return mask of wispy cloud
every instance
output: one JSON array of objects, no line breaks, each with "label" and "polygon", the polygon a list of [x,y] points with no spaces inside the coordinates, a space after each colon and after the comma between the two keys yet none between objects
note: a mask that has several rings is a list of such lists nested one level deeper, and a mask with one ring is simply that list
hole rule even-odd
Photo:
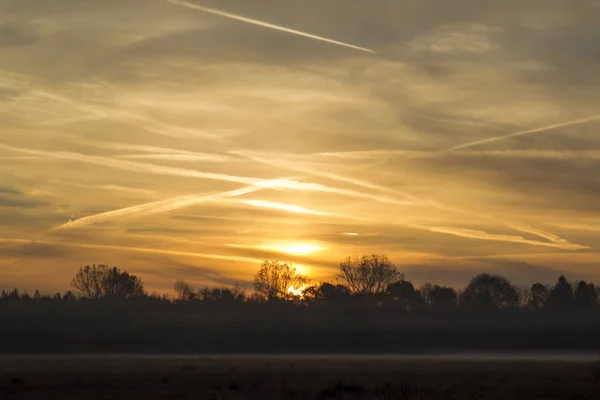
[{"label": "wispy cloud", "polygon": [[278,202],[274,202],[261,200],[236,200],[240,203],[248,205],[255,207],[271,209],[284,211],[294,213],[315,215],[322,216],[331,216],[335,214],[308,209],[297,205],[287,204]]},{"label": "wispy cloud", "polygon": [[515,137],[538,133],[546,132],[565,127],[583,124],[595,121],[600,119],[600,115],[595,115],[590,117],[546,126],[517,132],[505,135],[493,137],[463,144],[453,147],[449,150],[458,150],[463,149],[507,139]]},{"label": "wispy cloud", "polygon": [[0,238],[0,249],[5,247],[9,248],[13,246],[20,245],[40,244],[61,247],[71,247],[88,249],[107,250],[128,252],[174,256],[233,261],[259,263],[264,260],[249,257],[231,256],[226,255],[168,250],[152,248],[122,246],[99,244],[92,244],[61,241],[63,242],[44,240],[33,240],[10,238]]},{"label": "wispy cloud", "polygon": [[146,197],[154,197],[158,194],[156,191],[132,187],[123,186],[117,185],[97,185],[85,184],[74,182],[62,181],[64,180],[50,179],[49,183],[60,185],[71,186],[85,189],[104,190],[133,194]]},{"label": "wispy cloud", "polygon": [[91,114],[89,115],[80,115],[72,117],[68,117],[55,119],[46,119],[38,122],[37,125],[43,126],[54,125],[65,125],[78,122],[87,121],[91,121],[98,120],[104,117],[100,115]]},{"label": "wispy cloud", "polygon": [[370,53],[375,53],[375,51],[373,50],[343,42],[315,35],[289,28],[261,21],[230,13],[216,9],[202,6],[184,1],[178,0],[166,0],[170,3],[175,4],[211,14],[251,24],[271,29],[320,41],[357,50]]},{"label": "wispy cloud", "polygon": [[400,191],[359,179],[352,178],[318,169],[307,166],[299,162],[290,161],[285,159],[243,150],[230,151],[233,154],[243,156],[252,161],[268,165],[274,167],[307,174],[313,176],[323,177],[334,181],[348,183],[366,189],[375,190],[398,196],[403,196],[405,200],[401,200],[380,195],[374,195],[347,189],[338,189],[339,194],[346,194],[350,196],[360,197],[375,200],[379,202],[402,205],[423,206],[434,206],[438,205],[436,202],[422,199],[404,192]]},{"label": "wispy cloud", "polygon": [[587,249],[590,247],[577,244],[572,244],[567,241],[559,242],[544,242],[536,240],[532,240],[519,236],[496,234],[491,234],[487,232],[479,230],[465,229],[450,227],[413,225],[414,228],[426,230],[431,232],[447,234],[472,239],[505,242],[523,244],[546,247],[556,248],[564,250],[582,250]]},{"label": "wispy cloud", "polygon": [[554,243],[567,243],[569,242],[552,233],[521,224],[509,223],[508,226],[514,229],[525,233],[529,233],[534,235],[548,240]]},{"label": "wispy cloud", "polygon": [[214,180],[225,181],[272,188],[307,189],[312,189],[317,190],[319,186],[314,187],[309,184],[305,184],[285,179],[265,179],[248,177],[244,177],[179,168],[153,164],[142,163],[105,157],[95,156],[72,152],[66,152],[48,151],[28,149],[0,144],[0,148],[7,150],[31,155],[40,156],[69,161],[88,163],[105,167],[135,172],[156,174],[161,175],[176,176]]},{"label": "wispy cloud", "polygon": [[228,161],[231,159],[224,156],[212,154],[195,153],[197,154],[131,154],[117,155],[116,158],[131,159],[139,159],[158,160],[177,161],[196,162],[200,161],[213,162],[221,162]]},{"label": "wispy cloud", "polygon": [[237,155],[241,155],[255,162],[261,163],[275,167],[282,168],[292,171],[305,173],[310,175],[324,177],[336,181],[348,183],[365,188],[378,190],[384,192],[402,195],[406,197],[412,197],[404,192],[397,191],[384,186],[375,184],[367,181],[343,176],[338,174],[332,173],[322,170],[315,169],[298,162],[294,162],[283,158],[266,155],[261,155],[254,152],[242,150],[238,150],[230,152]]},{"label": "wispy cloud", "polygon": [[555,226],[562,228],[574,230],[585,231],[600,232],[600,223],[596,224],[576,223],[556,223]]},{"label": "wispy cloud", "polygon": [[[534,159],[567,160],[594,159],[600,159],[600,150],[539,150],[533,149],[521,150],[515,149],[513,150],[474,150],[454,152],[453,154],[463,157],[478,157],[483,156],[505,158]],[[434,156],[437,154],[444,154],[442,153],[433,153],[429,156]]]},{"label": "wispy cloud", "polygon": [[63,160],[88,163],[105,167],[137,172],[213,180],[232,182],[272,189],[306,191],[330,193],[374,200],[378,202],[406,206],[414,206],[423,205],[410,201],[397,200],[393,198],[365,193],[350,189],[338,188],[310,182],[302,182],[286,178],[268,179],[228,175],[160,165],[143,163],[89,155],[71,152],[53,152],[28,149],[0,144],[0,148],[11,151]]},{"label": "wispy cloud", "polygon": [[[100,104],[95,104],[85,100],[76,101],[64,95],[40,89],[35,89],[30,92],[31,96],[49,99],[69,106],[84,113],[83,115],[68,118],[62,122],[64,124],[72,122],[72,119],[102,118],[134,126],[145,131],[165,136],[180,138],[200,138],[221,141],[233,135],[231,130],[206,131],[184,127],[159,121],[147,116],[120,108],[116,108]],[[49,124],[60,125],[60,119],[51,119]]]}]

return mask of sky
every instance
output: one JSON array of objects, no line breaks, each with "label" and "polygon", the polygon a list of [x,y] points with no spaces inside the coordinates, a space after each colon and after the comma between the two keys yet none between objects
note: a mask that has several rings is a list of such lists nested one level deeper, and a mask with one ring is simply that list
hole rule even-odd
[{"label": "sky", "polygon": [[248,288],[263,259],[288,261],[315,281],[334,280],[339,262],[351,254],[386,254],[413,283],[433,282],[461,287],[477,272],[499,273],[518,284],[551,283],[563,272],[571,279],[600,280],[600,43],[600,0],[507,0],[502,2],[417,0],[252,0],[0,0],[0,287],[65,291],[78,268],[90,264],[111,264],[141,276],[150,291],[168,292],[180,278],[196,286],[240,284]]}]

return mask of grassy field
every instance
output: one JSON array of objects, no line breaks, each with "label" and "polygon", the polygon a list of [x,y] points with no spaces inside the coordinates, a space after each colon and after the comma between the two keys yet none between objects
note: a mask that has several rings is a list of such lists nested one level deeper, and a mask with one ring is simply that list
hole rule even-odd
[{"label": "grassy field", "polygon": [[600,399],[600,364],[592,358],[584,359],[492,359],[484,357],[471,358],[399,357],[285,356],[273,357],[113,356],[0,356],[0,399],[294,399]]}]

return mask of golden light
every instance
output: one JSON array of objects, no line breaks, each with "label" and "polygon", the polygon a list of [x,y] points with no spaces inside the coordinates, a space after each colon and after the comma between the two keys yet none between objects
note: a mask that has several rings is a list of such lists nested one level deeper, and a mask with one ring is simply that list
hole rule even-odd
[{"label": "golden light", "polygon": [[294,295],[299,297],[303,297],[304,295],[304,291],[306,288],[306,286],[303,286],[299,288],[298,289],[293,286],[292,285],[289,289],[288,287],[288,292]]},{"label": "golden light", "polygon": [[297,205],[266,201],[262,200],[241,200],[240,202],[251,206],[276,210],[302,214],[309,214],[323,216],[332,215],[328,213],[312,210]]},{"label": "golden light", "polygon": [[312,254],[319,251],[324,250],[324,247],[314,244],[295,243],[293,244],[275,245],[270,247],[274,250],[293,255],[307,255]]},{"label": "golden light", "polygon": [[306,276],[310,275],[310,269],[304,265],[294,263],[293,266],[299,274]]},{"label": "golden light", "polygon": [[294,255],[309,255],[327,248],[315,243],[289,242],[269,242],[269,244],[259,245],[226,244],[228,245],[226,246],[242,248],[252,248],[266,251],[270,251]]}]

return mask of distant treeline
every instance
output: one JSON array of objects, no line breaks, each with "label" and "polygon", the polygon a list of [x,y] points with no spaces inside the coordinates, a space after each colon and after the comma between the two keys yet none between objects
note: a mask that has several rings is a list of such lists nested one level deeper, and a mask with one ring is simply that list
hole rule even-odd
[{"label": "distant treeline", "polygon": [[81,268],[71,282],[72,291],[47,295],[37,292],[29,294],[16,289],[0,293],[0,352],[189,352],[193,353],[262,352],[395,352],[477,350],[588,350],[600,349],[600,320],[599,287],[585,281],[571,282],[561,275],[553,285],[535,283],[529,287],[517,287],[500,275],[478,274],[461,290],[429,283],[416,288],[385,256],[370,255],[361,257],[349,257],[341,263],[336,281],[313,284],[290,265],[266,260],[254,277],[254,292],[248,294],[238,286],[194,288],[184,281],[175,282],[176,297],[147,293],[140,278],[115,267],[96,265]]}]

